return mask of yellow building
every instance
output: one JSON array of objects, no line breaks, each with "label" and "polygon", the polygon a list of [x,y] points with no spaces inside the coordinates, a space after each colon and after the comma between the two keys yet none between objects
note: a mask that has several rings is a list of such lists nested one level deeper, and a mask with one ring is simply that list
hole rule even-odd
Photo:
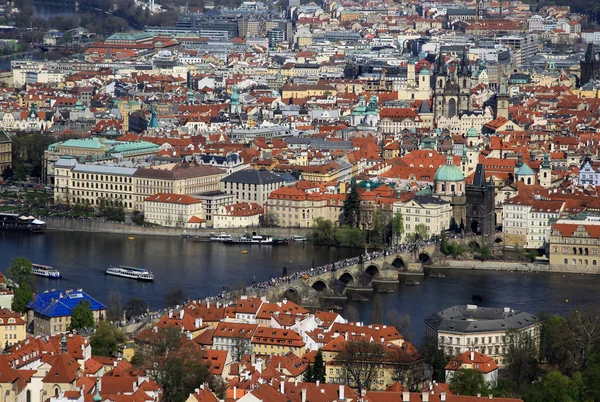
[{"label": "yellow building", "polygon": [[279,356],[283,356],[292,353],[300,358],[306,351],[304,342],[299,334],[292,330],[288,329],[264,327],[258,327],[255,332],[251,342],[252,346],[252,350],[256,355]]},{"label": "yellow building", "polygon": [[0,176],[2,173],[6,168],[12,168],[12,142],[10,138],[6,132],[0,130]]},{"label": "yellow building", "polygon": [[3,342],[2,346],[10,346],[23,340],[26,338],[26,320],[17,313],[4,308],[0,309],[0,342]]},{"label": "yellow building", "polygon": [[297,98],[307,98],[312,96],[337,95],[337,91],[335,87],[331,85],[327,84],[323,82],[320,82],[316,84],[297,84],[287,83],[282,86],[281,91],[282,95],[282,99]]},{"label": "yellow building", "polygon": [[285,227],[312,227],[316,219],[321,218],[331,221],[335,226],[339,222],[346,196],[343,194],[335,194],[313,193],[307,192],[297,187],[282,187],[269,195],[266,207],[266,213],[278,226]]},{"label": "yellow building", "polygon": [[167,227],[186,227],[188,222],[194,217],[205,219],[204,212],[202,205],[202,201],[191,196],[179,194],[167,193],[157,193],[145,199],[144,204],[144,220],[147,222]]},{"label": "yellow building", "polygon": [[449,229],[452,216],[452,207],[450,203],[438,197],[430,195],[418,195],[405,202],[398,201],[393,204],[393,210],[394,214],[399,212],[403,215],[405,233],[404,231],[402,242],[406,240],[407,236],[416,234],[415,229],[418,225],[424,225],[427,229],[427,236],[439,235],[444,231]]},{"label": "yellow building", "polygon": [[552,226],[549,243],[550,265],[554,268],[560,268],[561,271],[568,271],[573,270],[582,271],[587,269],[590,272],[597,273],[600,262],[600,222],[587,218],[588,219],[579,221],[563,219],[559,220]]}]

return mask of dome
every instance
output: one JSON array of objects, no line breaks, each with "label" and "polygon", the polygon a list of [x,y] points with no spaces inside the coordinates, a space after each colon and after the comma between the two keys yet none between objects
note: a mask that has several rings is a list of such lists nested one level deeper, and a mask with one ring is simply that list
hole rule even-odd
[{"label": "dome", "polygon": [[477,130],[473,127],[472,127],[468,129],[467,133],[467,137],[479,137],[479,134]]},{"label": "dome", "polygon": [[450,155],[446,164],[440,166],[436,172],[434,178],[434,182],[457,182],[464,181],[464,176],[462,170],[457,166],[452,163],[452,158]]}]

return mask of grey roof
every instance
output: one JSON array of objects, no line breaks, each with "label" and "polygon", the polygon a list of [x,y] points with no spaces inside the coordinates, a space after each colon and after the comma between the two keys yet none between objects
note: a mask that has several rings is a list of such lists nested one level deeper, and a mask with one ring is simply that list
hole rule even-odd
[{"label": "grey roof", "polygon": [[221,180],[224,182],[229,182],[251,184],[262,184],[279,183],[283,183],[284,179],[278,175],[273,173],[266,170],[240,170],[242,171],[235,172]]},{"label": "grey roof", "polygon": [[441,311],[425,319],[425,323],[440,332],[473,333],[495,331],[504,331],[512,329],[520,329],[525,328],[540,322],[538,318],[528,313],[510,309],[511,308],[497,308],[479,307],[475,305],[457,305]]},{"label": "grey roof", "polygon": [[73,168],[73,172],[82,173],[105,174],[127,176],[132,176],[137,170],[137,168],[133,168],[114,166],[99,165],[85,164],[78,164]]},{"label": "grey roof", "polygon": [[6,132],[4,131],[0,131],[0,143],[8,143],[12,142],[10,138]]}]

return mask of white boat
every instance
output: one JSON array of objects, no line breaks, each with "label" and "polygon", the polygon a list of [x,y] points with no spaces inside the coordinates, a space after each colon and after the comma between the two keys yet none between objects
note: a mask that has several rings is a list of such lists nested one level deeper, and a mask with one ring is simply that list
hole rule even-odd
[{"label": "white boat", "polygon": [[48,278],[57,279],[61,278],[61,273],[57,270],[53,269],[53,267],[39,264],[32,264],[32,273],[35,275]]},{"label": "white boat", "polygon": [[298,241],[303,242],[307,240],[307,237],[303,236],[294,235],[292,238],[293,241]]},{"label": "white boat", "polygon": [[279,244],[270,236],[264,236],[253,234],[255,235],[249,236],[248,235],[244,236],[235,238],[231,238],[223,241],[223,243],[230,244]]},{"label": "white boat", "polygon": [[109,267],[106,271],[106,275],[111,275],[140,280],[149,281],[153,281],[154,277],[153,273],[143,268],[139,268],[121,265],[117,267]]},{"label": "white boat", "polygon": [[221,242],[232,239],[232,236],[229,234],[223,233],[217,234],[211,233],[210,237],[210,241]]}]

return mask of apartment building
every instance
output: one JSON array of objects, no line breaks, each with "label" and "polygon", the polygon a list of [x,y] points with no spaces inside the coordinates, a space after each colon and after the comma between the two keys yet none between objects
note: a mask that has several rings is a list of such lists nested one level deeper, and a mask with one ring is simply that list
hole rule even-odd
[{"label": "apartment building", "polygon": [[444,231],[450,228],[452,213],[452,207],[450,203],[438,197],[431,195],[418,195],[407,201],[398,201],[393,204],[393,210],[394,214],[398,212],[402,214],[404,221],[404,232],[402,241],[406,240],[408,235],[415,234],[417,225],[425,225],[428,236],[439,235]]},{"label": "apartment building", "polygon": [[134,208],[137,210],[142,210],[144,201],[147,197],[157,193],[171,193],[185,195],[189,195],[203,193],[218,190],[220,181],[226,174],[224,170],[210,166],[200,166],[185,164],[166,164],[162,165],[137,169],[133,176],[133,180],[135,192],[134,199]]},{"label": "apartment building", "polygon": [[527,241],[529,230],[529,214],[534,203],[534,201],[529,195],[518,195],[505,201],[502,210],[502,218],[504,237],[504,244],[510,247],[518,246],[520,247],[524,247]]},{"label": "apartment building", "polygon": [[305,344],[299,334],[290,329],[263,327],[258,327],[254,333],[252,340],[252,350],[256,355],[277,356],[284,356],[290,353],[300,357],[306,352]]},{"label": "apartment building", "polygon": [[590,268],[590,272],[597,273],[598,267],[600,263],[600,217],[592,216],[578,219],[561,219],[552,224],[549,243],[550,261],[550,265],[565,271],[573,269],[577,266],[582,266]]},{"label": "apartment building", "polygon": [[132,211],[134,207],[134,183],[133,176],[137,169],[126,167],[80,164],[73,156],[62,156],[55,164],[55,180],[54,199],[55,203],[71,205],[76,204],[86,204],[92,206],[99,206],[102,201],[117,205],[122,205],[126,211]]},{"label": "apartment building", "polygon": [[346,196],[343,194],[335,194],[311,192],[305,191],[296,186],[291,187],[283,187],[271,193],[266,204],[266,213],[275,224],[282,227],[311,227],[318,218],[329,220],[336,225],[339,223],[343,208],[344,203]]},{"label": "apartment building", "polygon": [[441,311],[425,319],[425,330],[426,336],[435,341],[439,348],[448,356],[456,356],[471,350],[479,352],[492,358],[502,367],[505,362],[505,358],[508,346],[518,340],[510,337],[528,336],[533,342],[534,348],[539,348],[541,329],[541,322],[537,317],[525,312],[514,310],[508,307],[502,308],[479,307],[475,305],[457,305]]},{"label": "apartment building", "polygon": [[221,188],[225,193],[234,195],[236,202],[252,202],[262,206],[267,200],[270,193],[284,185],[284,179],[278,175],[265,170],[241,170],[221,179]]},{"label": "apartment building", "polygon": [[213,228],[229,228],[252,227],[258,227],[264,210],[261,206],[256,203],[241,202],[229,205],[221,206],[218,211],[213,217]]},{"label": "apartment building", "polygon": [[0,341],[5,345],[11,346],[25,339],[26,337],[26,320],[21,315],[6,308],[2,308],[0,311]]},{"label": "apartment building", "polygon": [[181,194],[165,193],[158,193],[149,197],[144,200],[144,218],[145,222],[151,223],[167,227],[178,227],[185,228],[195,224],[196,220],[203,220],[204,213],[202,201],[191,196]]},{"label": "apartment building", "polygon": [[564,203],[563,201],[535,201],[528,213],[528,229],[527,242],[525,248],[532,249],[538,249],[545,246],[548,242],[550,237],[551,225],[559,216],[562,210]]},{"label": "apartment building", "polygon": [[12,141],[6,132],[0,130],[0,176],[6,168],[12,168]]}]

